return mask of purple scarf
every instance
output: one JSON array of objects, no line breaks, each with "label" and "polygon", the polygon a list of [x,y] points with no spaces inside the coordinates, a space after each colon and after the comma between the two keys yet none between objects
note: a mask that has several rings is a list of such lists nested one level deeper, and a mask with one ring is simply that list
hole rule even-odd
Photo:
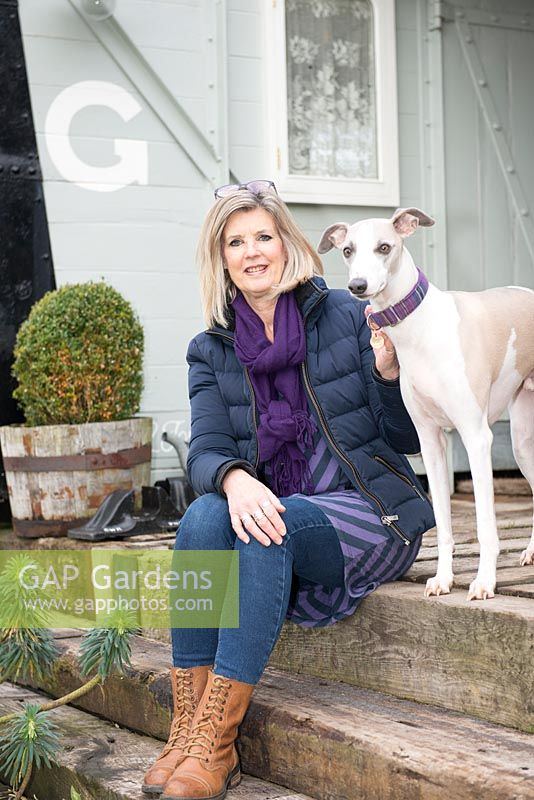
[{"label": "purple scarf", "polygon": [[313,490],[310,471],[304,453],[305,449],[313,447],[313,433],[317,428],[308,411],[306,397],[299,375],[299,365],[305,360],[306,348],[303,322],[292,292],[282,294],[278,297],[274,317],[274,343],[267,339],[263,322],[246,301],[240,291],[231,305],[235,311],[235,350],[238,360],[248,370],[256,398],[260,421],[257,431],[260,461],[270,463],[274,493],[280,498],[303,491],[311,495]]}]

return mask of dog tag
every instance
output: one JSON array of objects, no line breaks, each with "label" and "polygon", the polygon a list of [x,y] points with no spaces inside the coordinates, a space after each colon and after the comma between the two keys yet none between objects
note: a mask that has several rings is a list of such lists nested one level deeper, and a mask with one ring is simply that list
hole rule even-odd
[{"label": "dog tag", "polygon": [[384,339],[382,335],[377,331],[373,329],[371,336],[370,343],[372,347],[376,350],[380,349],[384,347]]}]

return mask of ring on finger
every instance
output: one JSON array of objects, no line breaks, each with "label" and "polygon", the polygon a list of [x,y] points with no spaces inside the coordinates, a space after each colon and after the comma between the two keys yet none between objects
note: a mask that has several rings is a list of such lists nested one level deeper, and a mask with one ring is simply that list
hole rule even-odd
[{"label": "ring on finger", "polygon": [[272,505],[271,501],[268,499],[267,499],[261,503],[261,509],[265,510],[271,505]]},{"label": "ring on finger", "polygon": [[265,514],[263,511],[260,510],[253,513],[252,516],[255,522],[258,523],[267,516]]},{"label": "ring on finger", "polygon": [[252,519],[252,515],[248,513],[241,515],[241,522],[245,525],[247,525],[250,521]]}]

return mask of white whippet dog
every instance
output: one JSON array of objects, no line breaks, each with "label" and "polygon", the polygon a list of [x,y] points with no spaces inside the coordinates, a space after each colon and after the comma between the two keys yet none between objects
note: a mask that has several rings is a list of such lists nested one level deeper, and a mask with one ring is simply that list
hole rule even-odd
[{"label": "white whippet dog", "polygon": [[[389,326],[384,331],[395,346],[400,367],[400,383],[403,399],[418,432],[437,522],[438,559],[437,574],[426,582],[425,596],[449,593],[453,583],[452,557],[454,548],[443,428],[456,428],[467,450],[474,487],[480,559],[476,577],[469,587],[468,599],[486,599],[494,595],[499,544],[495,514],[491,454],[492,434],[490,428],[508,405],[514,455],[520,470],[534,488],[534,290],[518,287],[495,288],[479,292],[444,292],[428,282],[416,267],[402,241],[420,226],[432,226],[435,220],[416,208],[398,209],[391,219],[369,219],[352,224],[336,223],[324,232],[318,249],[321,254],[335,247],[340,248],[349,270],[349,289],[360,300],[370,301],[372,310],[370,327],[377,321]],[[531,538],[520,558],[521,565],[534,564],[534,527]]]}]

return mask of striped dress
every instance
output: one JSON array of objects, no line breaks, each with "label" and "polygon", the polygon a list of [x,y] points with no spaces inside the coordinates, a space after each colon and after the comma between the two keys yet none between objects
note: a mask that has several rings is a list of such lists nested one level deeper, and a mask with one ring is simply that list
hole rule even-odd
[{"label": "striped dress", "polygon": [[[293,495],[319,506],[337,532],[344,559],[344,587],[331,589],[297,578],[296,591],[292,592],[287,619],[304,627],[321,627],[330,625],[353,614],[362,599],[383,583],[397,579],[407,571],[416,558],[421,542],[420,535],[409,547],[393,532],[389,531],[381,522],[380,518],[364,497],[350,484],[335,458],[330,452],[320,431],[315,431],[313,450],[306,453],[312,477],[313,495],[297,494]],[[265,476],[269,484],[270,472],[266,469]]]}]

